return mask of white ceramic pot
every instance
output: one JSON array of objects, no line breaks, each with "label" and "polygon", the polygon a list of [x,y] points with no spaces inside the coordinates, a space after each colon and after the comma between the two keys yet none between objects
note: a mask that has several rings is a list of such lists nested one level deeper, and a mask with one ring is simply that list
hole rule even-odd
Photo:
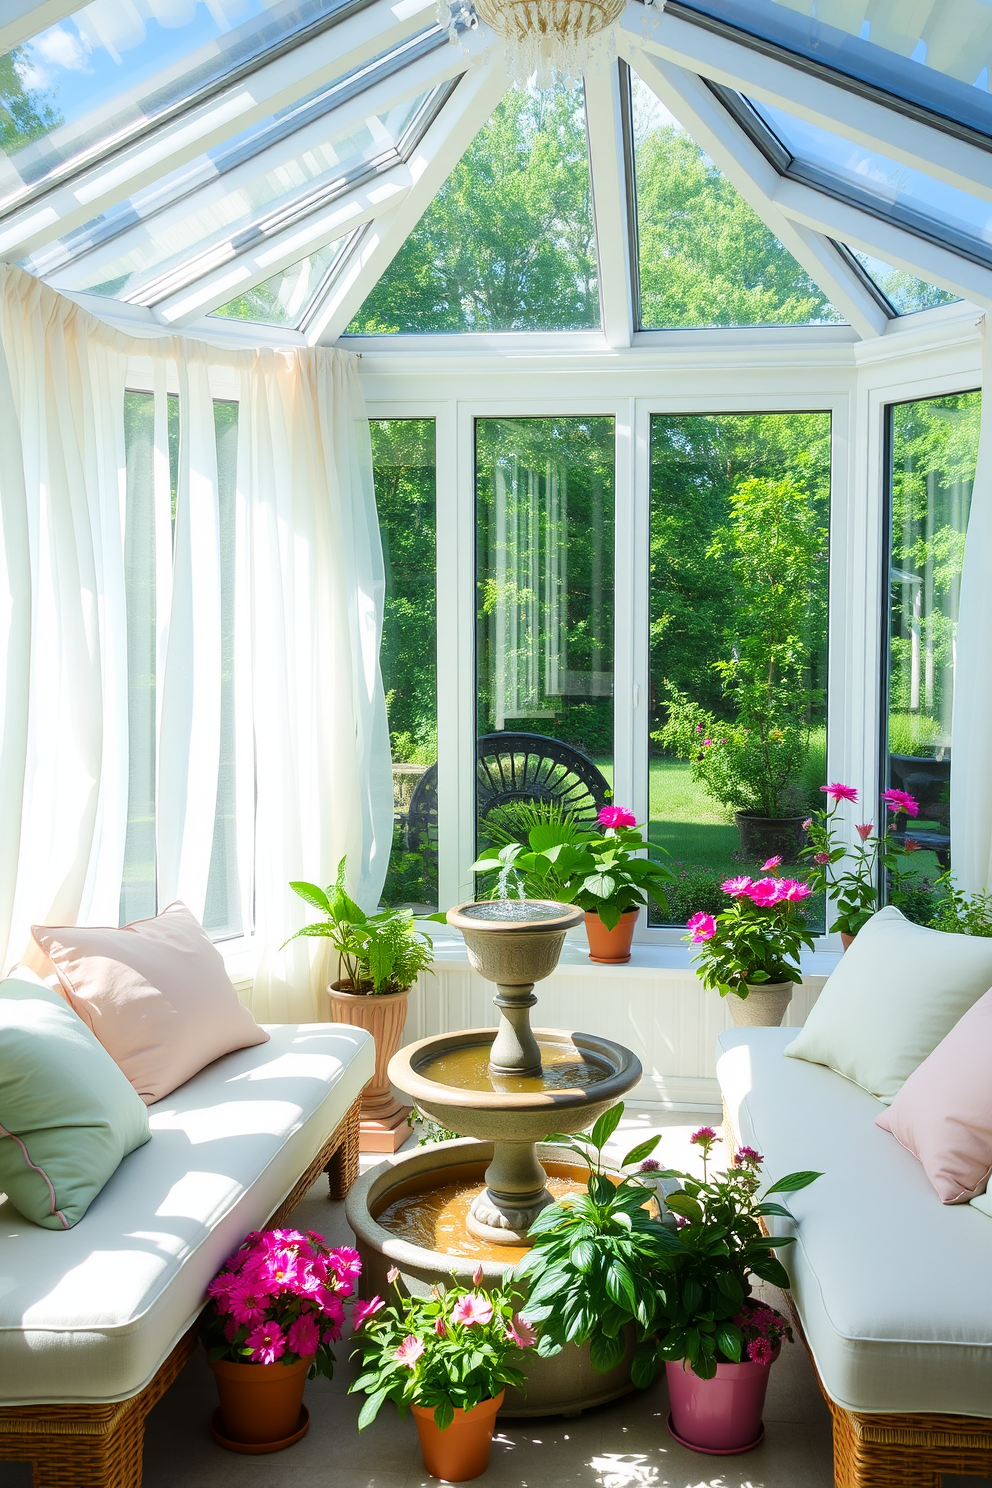
[{"label": "white ceramic pot", "polygon": [[781,1026],[788,1006],[792,999],[794,983],[790,981],[750,985],[746,999],[730,993],[729,998],[734,1026],[763,1026],[774,1027]]}]

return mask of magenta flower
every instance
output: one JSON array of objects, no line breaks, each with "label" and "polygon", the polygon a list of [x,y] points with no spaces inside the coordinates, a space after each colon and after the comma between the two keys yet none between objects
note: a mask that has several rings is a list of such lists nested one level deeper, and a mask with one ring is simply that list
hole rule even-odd
[{"label": "magenta flower", "polygon": [[300,1278],[303,1268],[299,1257],[295,1251],[284,1249],[280,1249],[269,1252],[264,1264],[263,1273],[274,1289],[293,1289]]},{"label": "magenta flower", "polygon": [[448,1330],[444,1318],[440,1316],[436,1319],[434,1327],[436,1335],[443,1338],[448,1336]]},{"label": "magenta flower", "polygon": [[687,923],[687,928],[691,933],[693,944],[701,944],[713,938],[716,932],[716,923],[713,916],[704,912],[698,912]]},{"label": "magenta flower", "polygon": [[745,1145],[739,1148],[734,1155],[734,1163],[738,1166],[758,1166],[764,1162],[763,1156],[750,1146]]},{"label": "magenta flower", "polygon": [[921,850],[921,844],[912,839],[906,838],[903,845],[906,853],[911,853]]},{"label": "magenta flower", "polygon": [[276,1323],[270,1321],[258,1324],[246,1337],[246,1346],[249,1350],[252,1361],[257,1363],[270,1364],[275,1362],[286,1352],[286,1340],[282,1328]]},{"label": "magenta flower", "polygon": [[919,804],[913,796],[902,790],[894,788],[890,788],[883,793],[883,799],[890,810],[897,813],[904,812],[911,817],[917,817],[919,813]]},{"label": "magenta flower", "polygon": [[771,871],[777,868],[781,865],[782,859],[781,855],[776,855],[766,860],[762,865],[761,872]]},{"label": "magenta flower", "polygon": [[766,878],[754,882],[746,892],[748,897],[759,907],[770,907],[777,903],[781,897],[780,880],[773,878]]},{"label": "magenta flower", "polygon": [[781,881],[781,898],[786,901],[793,902],[799,901],[809,896],[812,891],[810,885],[802,881],[789,879]]},{"label": "magenta flower", "polygon": [[391,1265],[387,1271],[387,1281],[390,1285],[394,1284],[400,1275],[399,1268]]},{"label": "magenta flower", "polygon": [[537,1333],[520,1313],[516,1311],[513,1315],[512,1322],[507,1325],[506,1336],[521,1349],[532,1347],[537,1343]]},{"label": "magenta flower", "polygon": [[357,1251],[348,1247],[339,1247],[330,1255],[328,1263],[330,1267],[342,1281],[354,1281],[361,1275],[361,1260]]},{"label": "magenta flower", "polygon": [[491,1322],[493,1314],[492,1302],[485,1295],[473,1292],[462,1297],[456,1302],[452,1312],[453,1321],[468,1327]]},{"label": "magenta flower", "polygon": [[712,747],[714,741],[710,738],[703,739],[703,747]]},{"label": "magenta flower", "polygon": [[239,1324],[253,1323],[264,1316],[272,1301],[272,1293],[246,1279],[238,1278],[239,1284],[230,1295],[229,1309]]},{"label": "magenta flower", "polygon": [[320,1342],[320,1333],[316,1322],[311,1314],[303,1313],[291,1324],[287,1334],[287,1342],[290,1350],[303,1358],[315,1354]]},{"label": "magenta flower", "polygon": [[747,1346],[748,1358],[753,1362],[764,1364],[771,1360],[773,1352],[772,1346],[767,1339],[760,1337],[749,1342]]},{"label": "magenta flower", "polygon": [[394,1357],[408,1368],[413,1369],[426,1349],[423,1341],[413,1335],[409,1335],[403,1341],[395,1352]]},{"label": "magenta flower", "polygon": [[812,818],[806,818],[802,824],[802,830],[808,834],[812,826]]},{"label": "magenta flower", "polygon": [[690,1138],[690,1144],[708,1146],[719,1139],[715,1130],[710,1127],[703,1127],[696,1130]]},{"label": "magenta flower", "polygon": [[599,824],[608,829],[615,829],[623,827],[636,827],[636,817],[629,809],[616,806],[604,806],[598,813],[597,820]]},{"label": "magenta flower", "polygon": [[479,1262],[473,1272],[472,1279],[473,1285],[477,1287],[482,1283],[484,1276],[484,1270],[481,1262]]},{"label": "magenta flower", "polygon": [[866,841],[874,829],[874,823],[862,823],[856,825],[855,829],[862,841]]},{"label": "magenta flower", "polygon": [[835,782],[821,787],[821,791],[825,793],[835,802],[847,801],[853,803],[857,801],[857,789],[839,782]]},{"label": "magenta flower", "polygon": [[640,1165],[638,1171],[644,1173],[656,1172],[661,1171],[661,1164],[656,1158],[646,1158]]},{"label": "magenta flower", "polygon": [[376,1295],[367,1301],[358,1301],[354,1307],[353,1318],[353,1327],[356,1332],[360,1330],[363,1325],[367,1320],[384,1307],[385,1303],[380,1296]]},{"label": "magenta flower", "polygon": [[814,863],[822,865],[827,864],[831,861],[831,855],[826,852],[819,852],[814,855],[813,859]]},{"label": "magenta flower", "polygon": [[748,876],[742,875],[725,881],[721,885],[721,891],[732,897],[737,898],[747,895],[752,886],[752,879]]}]

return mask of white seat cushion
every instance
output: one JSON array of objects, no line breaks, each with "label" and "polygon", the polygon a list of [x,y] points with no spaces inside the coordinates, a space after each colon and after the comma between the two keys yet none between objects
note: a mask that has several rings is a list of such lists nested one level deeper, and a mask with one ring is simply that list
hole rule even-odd
[{"label": "white seat cushion", "polygon": [[147,1384],[203,1306],[205,1286],[248,1231],[264,1225],[335,1129],[374,1071],[374,1040],[361,1029],[332,1024],[270,1025],[270,1041],[225,1055],[148,1110],[153,1139],[127,1157],[77,1226],[65,1233],[44,1229],[23,1220],[5,1201],[0,1207],[0,1404],[103,1402],[130,1397]]},{"label": "white seat cushion", "polygon": [[[941,1412],[992,1418],[992,1220],[969,1206],[943,1206],[918,1161],[874,1121],[883,1104],[859,1086],[823,1066],[782,1055],[793,1034],[786,1028],[739,1028],[719,1035],[718,1076],[738,1139],[764,1153],[769,1182],[801,1168],[824,1174],[806,1190],[783,1198],[797,1220],[797,1243],[782,1252],[806,1335],[826,1392],[841,1406],[859,1412]],[[771,1220],[775,1233],[792,1232],[788,1220]]]}]

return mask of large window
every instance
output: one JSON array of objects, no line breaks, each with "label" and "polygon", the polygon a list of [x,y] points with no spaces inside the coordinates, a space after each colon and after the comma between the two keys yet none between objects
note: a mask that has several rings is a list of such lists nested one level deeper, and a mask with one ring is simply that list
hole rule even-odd
[{"label": "large window", "polygon": [[376,498],[386,571],[386,591],[381,665],[388,713],[393,764],[394,832],[390,861],[382,897],[384,903],[430,913],[438,907],[436,547],[435,487],[436,483],[435,426],[432,419],[389,419],[371,421]]},{"label": "large window", "polygon": [[889,452],[888,653],[883,784],[905,789],[921,803],[918,819],[896,818],[896,834],[908,834],[922,849],[911,863],[922,893],[950,863],[949,808],[952,709],[955,678],[955,645],[961,572],[978,445],[980,392],[965,393],[892,405],[888,410]]},{"label": "large window", "polygon": [[476,422],[477,599],[477,804],[479,845],[505,841],[519,834],[522,801],[556,801],[589,821],[612,792],[613,766],[614,420],[608,417],[574,418],[483,418]]},{"label": "large window", "polygon": [[[668,915],[652,910],[653,924],[683,924],[695,910],[714,910],[725,903],[718,887],[727,876],[756,870],[772,855],[794,865],[803,842],[802,820],[822,799],[818,789],[825,779],[830,415],[814,413],[655,416],[652,420],[650,502],[650,838],[670,853],[677,871]],[[811,905],[816,926],[822,928],[823,905]]]}]

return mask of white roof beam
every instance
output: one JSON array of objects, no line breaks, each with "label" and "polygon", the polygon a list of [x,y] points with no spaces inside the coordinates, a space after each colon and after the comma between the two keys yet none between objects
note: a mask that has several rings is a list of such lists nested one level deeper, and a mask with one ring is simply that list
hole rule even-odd
[{"label": "white roof beam", "polygon": [[314,213],[241,254],[236,254],[153,306],[155,318],[168,327],[183,328],[330,243],[393,209],[410,189],[409,167],[400,164],[365,186],[334,202],[331,207]]},{"label": "white roof beam", "polygon": [[[434,0],[377,0],[371,5],[261,67],[230,88],[220,89],[211,100],[153,131],[93,167],[33,198],[30,203],[0,220],[0,259],[16,260],[77,227],[233,135],[322,86],[356,70],[372,58],[396,46],[434,22]],[[448,47],[438,47],[438,71],[448,63]]]},{"label": "white roof beam", "polygon": [[461,82],[433,123],[409,163],[412,187],[396,210],[377,220],[359,241],[322,304],[315,311],[307,334],[308,344],[332,344],[336,342],[419,221],[436,194],[511,84],[502,67],[480,65],[473,68]]},{"label": "white roof beam", "polygon": [[775,193],[775,206],[793,223],[833,237],[983,307],[992,307],[992,270],[927,240],[904,228],[875,216],[858,207],[829,196],[799,181],[781,178]]},{"label": "white roof beam", "polygon": [[[343,130],[432,87],[438,79],[455,75],[469,65],[459,48],[445,47],[439,53],[421,57],[404,69],[344,101],[341,105],[221,174],[215,174],[168,205],[133,223],[87,252],[48,272],[43,259],[36,270],[55,288],[71,288],[78,280],[78,265],[84,264],[89,275],[116,262],[133,248],[174,229],[199,212],[217,205],[243,187],[249,188],[258,177],[287,164],[302,152],[318,145]],[[279,203],[274,200],[269,210],[277,210]],[[196,250],[190,248],[190,256],[194,259]]]},{"label": "white roof beam", "polygon": [[982,198],[992,201],[992,152],[848,88],[666,12],[651,15],[652,7],[631,1],[621,21],[622,32],[651,55],[680,66],[796,116]]},{"label": "white roof beam", "polygon": [[883,334],[889,318],[856,270],[822,234],[796,222],[784,213],[776,199],[781,176],[700,78],[658,58],[633,51],[631,61],[639,75],[736,188],[760,218],[828,296],[832,303],[862,338]]},{"label": "white roof beam", "polygon": [[38,0],[4,0],[3,15],[0,19],[0,54],[4,54],[81,8],[81,0],[47,0],[39,5]]},{"label": "white roof beam", "polygon": [[627,177],[623,138],[623,107],[619,66],[590,67],[585,76],[585,98],[603,326],[608,344],[613,347],[627,347],[632,344],[635,311],[634,302],[636,282],[633,277],[629,226],[631,205],[628,200]]}]

